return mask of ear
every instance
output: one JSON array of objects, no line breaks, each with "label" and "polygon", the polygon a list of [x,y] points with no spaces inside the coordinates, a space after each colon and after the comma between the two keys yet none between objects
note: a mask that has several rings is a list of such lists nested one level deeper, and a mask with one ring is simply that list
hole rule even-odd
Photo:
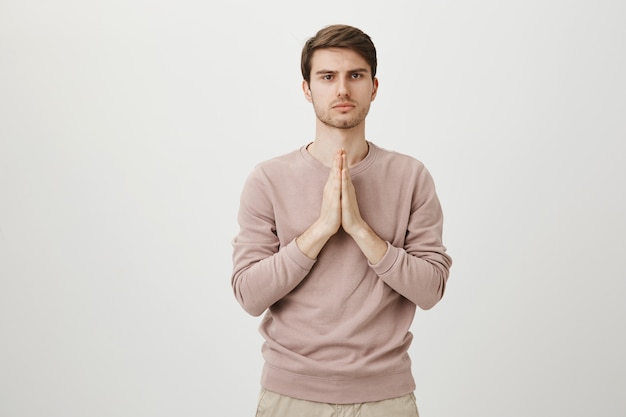
[{"label": "ear", "polygon": [[373,81],[373,88],[371,97],[371,101],[374,101],[375,97],[376,97],[379,83],[377,78],[374,78]]},{"label": "ear", "polygon": [[303,92],[307,101],[312,102],[311,90],[310,89],[309,83],[305,80],[302,81],[302,86]]}]

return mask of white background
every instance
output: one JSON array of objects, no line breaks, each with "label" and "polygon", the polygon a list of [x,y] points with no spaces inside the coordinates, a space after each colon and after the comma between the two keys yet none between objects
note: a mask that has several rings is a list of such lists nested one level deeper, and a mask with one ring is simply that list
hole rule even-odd
[{"label": "white background", "polygon": [[253,416],[261,367],[259,318],[249,317],[236,302],[230,288],[231,240],[237,230],[236,215],[241,184],[256,162],[296,149],[313,138],[314,116],[300,89],[299,57],[303,41],[331,22],[356,25],[371,35],[378,49],[380,89],[368,119],[368,140],[421,159],[433,174],[446,217],[444,241],[454,259],[446,296],[434,309],[415,315],[412,354],[421,416],[623,416],[626,411],[625,325],[626,175],[623,146],[626,139],[626,7],[624,1],[539,1],[229,2],[143,0],[0,0],[0,417]]}]

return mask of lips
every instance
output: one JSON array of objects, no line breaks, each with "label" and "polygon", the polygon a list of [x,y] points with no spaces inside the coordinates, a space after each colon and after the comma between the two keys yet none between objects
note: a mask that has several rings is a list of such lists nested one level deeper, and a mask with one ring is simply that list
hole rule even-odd
[{"label": "lips", "polygon": [[347,102],[342,103],[334,104],[333,109],[345,111],[349,110],[355,107],[355,105],[351,103]]}]

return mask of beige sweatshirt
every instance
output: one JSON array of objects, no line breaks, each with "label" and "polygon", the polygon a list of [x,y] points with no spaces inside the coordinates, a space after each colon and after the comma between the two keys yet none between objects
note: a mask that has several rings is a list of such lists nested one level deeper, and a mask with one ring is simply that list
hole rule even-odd
[{"label": "beige sweatshirt", "polygon": [[381,261],[374,265],[369,263],[356,244],[342,229],[328,241],[316,260],[311,260],[299,250],[294,240],[319,217],[323,189],[330,170],[311,156],[305,147],[257,165],[243,186],[238,217],[240,229],[233,241],[233,264],[232,285],[236,299],[248,313],[257,316],[265,312],[259,330],[265,340],[262,350],[265,361],[260,383],[266,389],[300,399],[339,404],[367,402],[397,397],[413,392],[415,387],[408,350],[412,340],[410,329],[417,305],[424,310],[433,307],[443,295],[451,264],[451,260],[442,242],[442,213],[432,178],[422,163],[412,157],[383,149],[370,142],[369,152],[364,160],[350,169],[362,217],[379,236],[388,242],[388,249]]}]

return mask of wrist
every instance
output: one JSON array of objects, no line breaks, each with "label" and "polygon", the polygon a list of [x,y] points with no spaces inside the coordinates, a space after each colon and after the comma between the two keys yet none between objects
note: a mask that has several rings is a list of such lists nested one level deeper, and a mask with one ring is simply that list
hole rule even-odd
[{"label": "wrist", "polygon": [[355,229],[351,235],[351,236],[360,248],[363,253],[371,264],[377,264],[385,254],[387,250],[387,242],[381,238],[366,224],[366,225]]}]

